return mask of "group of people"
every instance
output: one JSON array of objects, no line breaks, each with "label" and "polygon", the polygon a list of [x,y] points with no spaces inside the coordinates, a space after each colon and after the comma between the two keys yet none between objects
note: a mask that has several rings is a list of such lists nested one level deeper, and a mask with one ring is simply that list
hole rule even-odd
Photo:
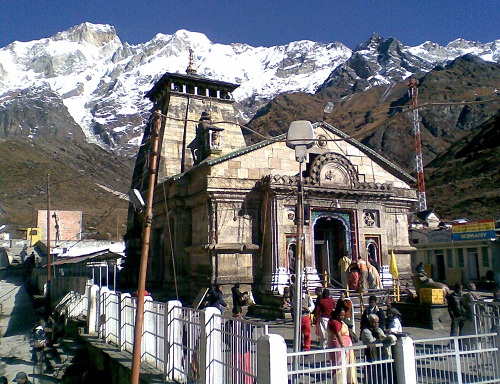
[{"label": "group of people", "polygon": [[377,261],[370,257],[366,260],[359,256],[354,262],[347,254],[344,257],[340,259],[338,264],[341,275],[341,282],[343,286],[347,287],[351,290],[360,291],[365,291],[368,289],[382,289],[381,270],[380,266]]},{"label": "group of people", "polygon": [[[240,284],[236,283],[231,289],[232,297],[232,313],[234,317],[239,316],[241,317],[242,307],[249,304],[248,296],[249,298],[249,292],[240,292]],[[208,297],[208,306],[217,308],[222,312],[228,305],[225,301],[223,296],[222,285],[220,284],[215,284],[213,288]]]},{"label": "group of people", "polygon": [[[354,331],[353,305],[351,300],[347,297],[346,291],[342,291],[337,302],[331,297],[329,289],[318,287],[315,291],[317,298],[311,313],[313,313],[313,322],[316,326],[316,333],[321,348],[338,348],[351,346],[359,341]],[[360,334],[362,342],[366,345],[366,355],[367,361],[371,362],[390,357],[390,347],[395,344],[397,334],[402,332],[401,313],[389,304],[386,312],[378,305],[376,296],[369,296],[369,306],[363,311],[360,326],[361,330]],[[342,366],[342,353],[344,353],[345,365],[347,372],[348,383],[357,384],[354,350],[341,351],[337,350],[330,352],[330,358],[334,366]],[[306,308],[310,307],[309,301],[307,291],[303,295],[303,315],[301,323],[302,337],[302,349],[306,351],[311,348],[311,325]],[[336,375],[337,382],[341,382],[341,375]],[[376,346],[382,342],[382,346]]]},{"label": "group of people", "polygon": [[[21,384],[32,384],[32,382],[28,379],[28,375],[23,371],[19,371],[21,372],[18,372],[13,380],[13,382],[15,382]],[[0,384],[8,384],[8,380],[6,376],[1,376],[0,379]]]}]

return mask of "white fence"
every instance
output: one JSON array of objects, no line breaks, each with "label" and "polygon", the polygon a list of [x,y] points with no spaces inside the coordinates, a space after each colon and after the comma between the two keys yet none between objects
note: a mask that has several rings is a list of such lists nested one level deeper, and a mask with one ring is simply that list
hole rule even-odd
[{"label": "white fence", "polygon": [[[146,298],[144,308],[144,320],[140,360],[163,372],[166,379],[182,383],[210,383],[245,384],[258,382],[257,346],[259,338],[268,333],[268,326],[241,319],[222,316],[219,310],[212,308],[201,310],[182,307],[179,301],[170,301],[166,303],[156,302]],[[90,332],[97,332],[99,338],[115,345],[121,350],[133,352],[136,299],[127,294],[122,294],[94,286],[89,288],[89,296],[94,305],[89,305],[88,320]]]},{"label": "white fence", "polygon": [[[437,383],[500,383],[500,366],[499,337],[496,332],[463,336],[413,341],[409,336],[401,335],[389,353],[382,345],[377,345],[377,359],[371,362],[365,357],[366,346],[357,345],[353,347],[292,353],[288,352],[284,337],[268,333],[267,325],[224,316],[215,308],[200,310],[182,307],[179,301],[163,303],[153,301],[148,298],[145,302],[144,324],[141,351],[141,360],[163,372],[165,379],[181,383],[217,384],[221,383],[238,384],[333,383],[337,384],[360,383],[380,384],[385,383],[412,384]],[[122,294],[92,285],[85,296],[73,293],[66,296],[68,318],[70,313],[87,314],[89,332],[98,334],[101,339],[129,352],[133,351],[136,299],[127,294]],[[476,317],[476,322],[486,328],[491,328],[499,322],[496,305],[486,305]]]},{"label": "white fence", "polygon": [[417,378],[417,383],[431,383],[435,384],[456,383],[500,383],[499,368],[498,335],[494,334],[487,334],[441,338],[430,340],[418,340],[414,341],[415,349],[415,358]]}]

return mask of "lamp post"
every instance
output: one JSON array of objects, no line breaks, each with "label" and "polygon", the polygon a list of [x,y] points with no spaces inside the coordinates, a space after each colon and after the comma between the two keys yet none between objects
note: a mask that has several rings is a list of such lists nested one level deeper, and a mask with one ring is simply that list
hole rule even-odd
[{"label": "lamp post", "polygon": [[[296,287],[293,299],[294,301],[294,336],[293,351],[297,353],[300,349],[302,308],[301,309],[302,294],[304,246],[303,221],[303,194],[302,163],[306,162],[307,154],[307,149],[312,147],[315,138],[314,129],[309,121],[302,120],[292,122],[287,133],[286,145],[295,150],[296,161],[299,162],[299,174],[297,200],[297,249],[296,247],[297,254],[295,259]],[[296,360],[294,364],[299,363]]]}]

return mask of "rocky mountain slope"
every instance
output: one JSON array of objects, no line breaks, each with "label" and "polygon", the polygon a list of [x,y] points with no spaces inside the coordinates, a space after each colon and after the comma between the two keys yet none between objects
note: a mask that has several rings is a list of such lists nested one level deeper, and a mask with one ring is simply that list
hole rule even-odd
[{"label": "rocky mountain slope", "polygon": [[[335,102],[340,98],[381,85],[392,85],[413,74],[422,73],[467,53],[471,53],[489,62],[498,62],[500,58],[500,40],[486,44],[457,40],[443,47],[429,41],[417,47],[405,46],[394,38],[385,39],[375,35],[353,51],[339,42],[325,44],[309,41],[300,41],[273,47],[253,47],[240,43],[230,45],[214,44],[203,34],[181,30],[172,35],[159,34],[149,42],[133,46],[121,41],[112,26],[84,23],[50,37],[30,42],[14,42],[0,50],[0,138],[20,130],[33,129],[42,125],[34,121],[24,125],[11,115],[9,95],[24,92],[30,94],[41,87],[55,96],[50,115],[59,114],[72,126],[79,125],[89,142],[94,142],[116,152],[135,155],[141,139],[142,127],[148,116],[151,105],[143,96],[165,71],[185,73],[190,49],[194,50],[197,74],[214,79],[242,84],[233,94],[242,121],[247,121],[277,95],[301,92],[312,94],[319,90]],[[67,120],[68,113],[72,119]]]},{"label": "rocky mountain slope", "polygon": [[[349,80],[342,78],[353,64],[350,60],[335,71],[339,77],[331,77],[313,96],[303,93],[280,95],[259,112],[249,124],[251,128],[260,133],[268,132],[272,135],[286,132],[291,121],[298,119],[306,119],[317,121],[323,119],[354,137],[411,172],[414,168],[414,149],[413,113],[406,83],[402,78],[397,82],[370,86],[362,92],[355,89],[368,87],[366,78],[351,74]],[[420,74],[419,97],[419,111],[424,163],[430,162],[449,148],[451,144],[465,136],[497,113],[500,101],[500,66],[496,63],[486,62],[470,54],[456,59],[447,65],[438,66],[429,72]],[[332,114],[323,115],[323,107],[329,100],[337,100]],[[373,74],[367,78],[373,79],[377,75]]]},{"label": "rocky mountain slope", "polygon": [[435,208],[441,216],[450,218],[463,217],[470,219],[500,218],[500,170],[498,166],[500,159],[500,112],[481,126],[473,133],[453,144],[445,154],[428,164],[427,169],[428,200],[431,204],[428,208]]},{"label": "rocky mountain slope", "polygon": [[97,145],[71,139],[61,139],[53,134],[28,140],[24,137],[14,137],[0,140],[0,206],[6,214],[0,216],[0,223],[9,225],[7,230],[15,236],[20,234],[15,229],[36,226],[37,211],[47,209],[47,175],[50,174],[49,183],[51,210],[80,210],[84,212],[84,235],[89,235],[94,238],[112,239],[121,238],[126,230],[125,226],[127,215],[128,203],[124,195],[128,191],[135,159],[115,156]]},{"label": "rocky mountain slope", "polygon": [[[241,121],[265,136],[278,134],[287,130],[290,122],[297,119],[326,120],[410,171],[413,167],[412,112],[409,108],[406,80],[410,75],[420,79],[420,110],[424,163],[438,158],[458,141],[467,140],[482,132],[476,128],[498,113],[500,40],[484,43],[456,40],[443,47],[431,42],[411,48],[393,38],[383,38],[375,34],[353,51],[338,42],[324,44],[308,41],[300,41],[277,47],[253,47],[242,44],[221,45],[212,43],[205,35],[181,30],[172,35],[159,34],[149,42],[133,46],[121,41],[112,26],[85,23],[50,37],[30,42],[15,42],[0,49],[0,204],[7,213],[1,220],[22,226],[33,225],[34,210],[47,207],[44,195],[47,172],[58,187],[52,189],[54,209],[83,209],[86,215],[85,224],[113,235],[124,225],[127,205],[117,192],[125,193],[130,186],[132,165],[151,106],[143,96],[165,71],[184,73],[188,63],[189,49],[194,49],[198,74],[214,79],[242,84],[233,94]],[[451,215],[463,206],[450,206],[451,199],[437,199],[435,207]],[[323,107],[329,101],[336,104],[333,113],[324,116]],[[440,185],[429,180],[429,197],[434,196],[432,190]],[[248,143],[256,138],[248,134]]]}]

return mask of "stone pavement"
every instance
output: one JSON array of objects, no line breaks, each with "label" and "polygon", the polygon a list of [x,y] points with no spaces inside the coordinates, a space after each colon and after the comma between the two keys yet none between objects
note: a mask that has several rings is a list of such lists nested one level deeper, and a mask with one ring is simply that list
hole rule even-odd
[{"label": "stone pavement", "polygon": [[32,330],[38,323],[39,317],[36,313],[33,307],[29,296],[24,287],[21,274],[17,270],[19,267],[0,271],[2,275],[0,283],[0,303],[2,306],[2,313],[0,316],[0,376],[6,376],[10,383],[14,379],[17,371],[25,371],[28,375],[33,372],[33,365],[31,361],[31,349],[29,346],[29,336]]},{"label": "stone pavement", "polygon": [[43,383],[59,383],[65,368],[69,366],[73,356],[69,354],[67,348],[63,349],[61,344],[57,344],[51,353],[47,353],[52,371],[41,370],[41,365],[35,366],[31,360],[32,356],[29,341],[32,331],[39,323],[40,316],[36,311],[23,283],[22,272],[23,266],[12,266],[4,270],[0,270],[0,301],[2,312],[0,316],[0,376],[7,377],[9,384],[15,377],[18,371],[26,372],[30,381],[34,384]]}]

